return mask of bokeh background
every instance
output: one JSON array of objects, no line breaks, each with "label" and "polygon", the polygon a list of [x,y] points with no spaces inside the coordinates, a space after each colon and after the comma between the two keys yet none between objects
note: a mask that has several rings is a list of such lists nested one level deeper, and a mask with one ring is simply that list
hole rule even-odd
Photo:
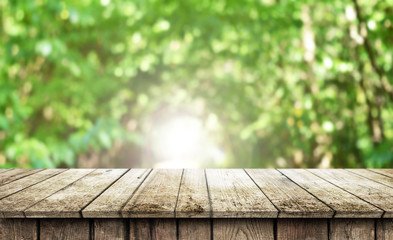
[{"label": "bokeh background", "polygon": [[0,0],[0,168],[104,167],[393,167],[393,0],[334,0],[314,1],[264,0],[73,0]]}]

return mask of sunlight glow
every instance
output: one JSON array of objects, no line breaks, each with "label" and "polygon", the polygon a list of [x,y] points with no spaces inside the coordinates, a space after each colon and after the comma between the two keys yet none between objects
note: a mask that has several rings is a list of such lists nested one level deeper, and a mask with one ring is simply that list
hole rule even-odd
[{"label": "sunlight glow", "polygon": [[153,133],[154,138],[152,142],[152,149],[155,155],[158,156],[159,160],[155,165],[155,167],[175,168],[192,168],[199,167],[199,163],[198,158],[203,158],[203,147],[206,137],[202,122],[198,118],[190,116],[177,116],[165,122],[161,125],[156,127]]}]

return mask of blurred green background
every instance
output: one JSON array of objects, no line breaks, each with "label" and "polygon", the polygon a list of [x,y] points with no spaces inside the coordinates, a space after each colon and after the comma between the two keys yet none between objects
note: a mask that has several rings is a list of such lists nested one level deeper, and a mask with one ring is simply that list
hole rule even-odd
[{"label": "blurred green background", "polygon": [[389,167],[393,167],[393,0],[337,0],[315,1],[259,0],[180,0],[68,0],[0,0],[0,168],[104,167]]}]

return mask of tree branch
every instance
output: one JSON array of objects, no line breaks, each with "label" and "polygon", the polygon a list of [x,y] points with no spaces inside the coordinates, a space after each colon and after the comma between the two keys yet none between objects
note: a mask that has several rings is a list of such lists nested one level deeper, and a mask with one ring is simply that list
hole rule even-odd
[{"label": "tree branch", "polygon": [[[365,36],[361,36],[364,38],[363,46],[364,45],[366,51],[373,69],[379,77],[381,82],[381,86],[384,92],[387,93],[391,101],[393,102],[393,88],[387,80],[381,68],[377,65],[375,55],[367,35],[366,33]],[[366,24],[364,19],[360,11],[360,7],[358,3],[358,0],[352,0],[354,4],[355,9],[357,18],[359,23],[359,33],[360,31],[360,26]]]}]

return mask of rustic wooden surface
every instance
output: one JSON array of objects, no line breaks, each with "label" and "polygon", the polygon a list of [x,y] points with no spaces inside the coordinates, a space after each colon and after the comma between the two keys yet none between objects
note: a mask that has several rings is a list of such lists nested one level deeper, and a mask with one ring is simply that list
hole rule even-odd
[{"label": "rustic wooden surface", "polygon": [[47,217],[54,218],[77,218],[81,217],[80,210],[89,203],[97,196],[124,174],[126,170],[122,169],[97,169],[77,181],[73,184],[57,192],[34,205],[24,211],[26,217],[43,218]]},{"label": "rustic wooden surface", "polygon": [[65,169],[46,169],[48,170],[41,171],[34,174],[29,177],[22,178],[14,181],[10,183],[3,185],[0,186],[0,199],[4,198],[8,196],[38,183],[42,181],[58,174],[65,171]]},{"label": "rustic wooden surface", "polygon": [[185,169],[184,171],[177,202],[176,209],[175,208],[176,217],[183,217],[188,218],[193,217],[197,218],[206,217],[210,217],[211,212],[208,193],[207,189],[207,185],[205,175],[205,171],[202,169]]},{"label": "rustic wooden surface", "polygon": [[100,218],[94,220],[93,232],[92,235],[93,235],[95,240],[119,239],[126,239],[126,237],[127,231],[126,233],[127,225],[126,227],[127,221],[124,219],[104,219]]},{"label": "rustic wooden surface", "polygon": [[37,224],[38,220],[32,219],[0,219],[0,239],[15,239],[15,240],[19,239],[34,240],[38,239],[38,229]]},{"label": "rustic wooden surface", "polygon": [[43,170],[1,169],[0,174],[0,218],[174,218],[289,218],[393,218],[393,169],[245,169],[208,169],[204,170],[176,169],[115,169],[111,170],[101,169],[55,169]]},{"label": "rustic wooden surface", "polygon": [[10,218],[15,217],[25,217],[24,211],[35,204],[62,189],[65,188],[77,180],[83,177],[94,170],[90,169],[72,169],[74,170],[69,170],[55,176],[39,183],[0,200],[0,210],[2,217],[6,217]]},{"label": "rustic wooden surface", "polygon": [[239,240],[257,240],[261,239],[272,240],[274,239],[274,233],[273,220],[267,219],[214,219],[213,222],[213,238],[220,240],[234,239]]},{"label": "rustic wooden surface", "polygon": [[12,169],[14,170],[6,171],[0,174],[0,185],[3,185],[22,178],[35,173],[36,173],[43,170],[41,169],[29,169],[27,170],[23,169]]},{"label": "rustic wooden surface", "polygon": [[376,220],[376,235],[378,240],[393,240],[393,219],[380,219]]},{"label": "rustic wooden surface", "polygon": [[211,239],[211,223],[210,219],[206,220],[207,219],[197,219],[193,218],[191,219],[182,219],[178,220],[178,232],[179,240],[188,240],[207,239]]},{"label": "rustic wooden surface", "polygon": [[376,207],[343,190],[343,189],[337,187],[317,176],[303,169],[279,169],[279,171],[310,193],[322,201],[335,210],[334,218],[380,218],[384,212]]},{"label": "rustic wooden surface", "polygon": [[151,169],[131,169],[115,183],[114,183],[112,187],[108,189],[103,193],[99,196],[82,211],[83,217],[88,218],[96,218],[100,217],[107,218],[114,218],[121,217],[121,210],[129,199],[130,199],[139,186],[149,174],[151,171]]},{"label": "rustic wooden surface", "polygon": [[124,207],[121,212],[124,217],[164,217],[171,218],[175,217],[175,211],[183,170],[177,169],[170,170],[166,169],[154,169],[138,189],[129,201]]},{"label": "rustic wooden surface", "polygon": [[348,239],[375,240],[375,219],[331,219],[330,222],[330,226],[329,239],[333,240]]},{"label": "rustic wooden surface", "polygon": [[275,218],[279,214],[277,210],[269,200],[244,171],[240,169],[206,169],[206,175],[212,207],[212,216],[218,218],[243,218],[252,217]]},{"label": "rustic wooden surface", "polygon": [[89,239],[90,235],[90,225],[89,220],[85,219],[75,219],[71,220],[65,219],[41,219],[40,222],[40,234],[39,232],[40,239],[60,239],[64,240],[85,239]]},{"label": "rustic wooden surface", "polygon": [[393,218],[393,188],[387,186],[383,184],[358,175],[353,172],[351,172],[341,169],[311,169],[307,171],[309,171],[325,180],[330,182],[336,186],[339,187],[365,201],[385,211],[383,217],[389,218]]},{"label": "rustic wooden surface", "polygon": [[160,239],[164,240],[167,239],[177,239],[177,228],[175,219],[131,219],[129,227],[130,239]]},{"label": "rustic wooden surface", "polygon": [[[277,240],[296,239],[308,239],[323,240],[328,239],[328,228],[327,219],[297,219],[294,221],[291,219],[277,219]],[[347,238],[342,238],[345,239]]]},{"label": "rustic wooden surface", "polygon": [[259,187],[279,210],[280,211],[278,217],[283,218],[299,217],[306,218],[315,218],[319,217],[326,218],[331,218],[335,212],[325,204],[304,190],[281,173],[274,169],[247,169],[246,171]]},{"label": "rustic wooden surface", "polygon": [[194,218],[184,219],[106,219],[100,218],[98,219],[0,219],[0,239],[93,239],[186,239],[190,240],[209,239],[276,239],[280,240],[317,239],[351,239],[355,240],[366,239],[393,240],[393,219],[306,219],[302,218],[280,219],[240,219],[198,219]]}]

